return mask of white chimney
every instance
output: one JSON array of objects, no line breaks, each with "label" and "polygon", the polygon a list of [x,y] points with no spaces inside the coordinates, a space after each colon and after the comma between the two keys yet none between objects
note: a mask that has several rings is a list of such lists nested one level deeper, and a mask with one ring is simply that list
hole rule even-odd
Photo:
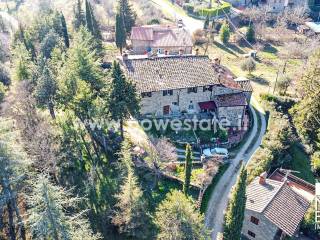
[{"label": "white chimney", "polygon": [[264,185],[266,183],[267,173],[268,172],[262,172],[264,173],[260,174],[259,179],[259,184]]}]

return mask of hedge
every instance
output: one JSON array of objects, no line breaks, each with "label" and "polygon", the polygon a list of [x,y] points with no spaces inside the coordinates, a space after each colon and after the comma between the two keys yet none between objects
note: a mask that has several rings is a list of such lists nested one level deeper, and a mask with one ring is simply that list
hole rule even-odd
[{"label": "hedge", "polygon": [[205,16],[209,15],[210,18],[213,17],[219,16],[229,12],[231,8],[231,4],[226,2],[223,2],[222,6],[220,6],[212,8],[199,8],[194,10],[195,13],[200,16]]}]

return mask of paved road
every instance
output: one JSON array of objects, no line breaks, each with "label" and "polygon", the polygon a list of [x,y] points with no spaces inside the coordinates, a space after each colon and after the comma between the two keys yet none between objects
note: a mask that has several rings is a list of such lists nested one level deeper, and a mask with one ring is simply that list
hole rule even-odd
[{"label": "paved road", "polygon": [[[259,130],[257,124],[257,116],[254,110],[253,112],[254,124],[253,129],[247,141],[233,160],[232,158],[232,163],[228,169],[222,177],[216,187],[211,197],[209,202],[208,207],[205,218],[205,224],[209,229],[213,229],[212,235],[212,239],[215,240],[217,239],[218,233],[221,233],[223,228],[224,213],[227,206],[229,195],[234,184],[235,184],[239,171],[237,167],[242,159],[245,164],[246,164],[250,161],[251,157],[257,149],[261,143],[261,141],[266,129],[266,123],[263,114],[259,112],[260,117],[262,120],[262,125],[260,131],[259,137],[255,144],[247,154],[245,153],[253,139],[257,131]],[[252,106],[249,107],[253,110]]]},{"label": "paved road", "polygon": [[174,20],[177,20],[182,19],[186,29],[187,28],[192,34],[195,30],[199,29],[202,29],[204,24],[203,21],[195,19],[191,17],[190,17],[182,11],[178,11],[173,7],[171,3],[164,0],[153,0],[152,2],[160,8],[164,13],[164,14],[168,14],[172,16]]}]

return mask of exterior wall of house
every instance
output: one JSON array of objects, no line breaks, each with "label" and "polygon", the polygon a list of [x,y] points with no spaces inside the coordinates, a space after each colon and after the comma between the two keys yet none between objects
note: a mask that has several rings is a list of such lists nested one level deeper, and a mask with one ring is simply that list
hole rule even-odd
[{"label": "exterior wall of house", "polygon": [[267,3],[271,8],[274,12],[280,12],[286,9],[287,8],[301,7],[305,7],[308,8],[308,1],[306,0],[267,0]]},{"label": "exterior wall of house", "polygon": [[[241,91],[228,88],[216,86],[214,87],[212,92],[208,91],[203,92],[203,87],[197,87],[197,93],[188,93],[188,90],[186,89],[173,90],[173,95],[163,96],[163,91],[156,92],[152,92],[152,97],[146,97],[142,98],[141,105],[141,111],[140,111],[142,115],[154,115],[158,117],[164,116],[163,112],[165,106],[170,106],[170,109],[174,111],[174,104],[176,103],[178,107],[175,107],[178,112],[199,113],[201,110],[198,103],[212,100],[215,95],[227,94],[240,92]],[[243,115],[245,106],[235,106],[237,107],[219,108],[218,114],[227,118],[234,126],[238,126],[238,114]],[[190,110],[190,105],[194,108]]]},{"label": "exterior wall of house", "polygon": [[[153,52],[158,52],[159,49],[160,51],[161,52],[159,53],[164,54],[167,49],[169,55],[172,55],[179,54],[179,50],[181,49],[183,50],[183,54],[191,54],[192,52],[192,46],[188,46],[170,47],[159,46],[155,47],[152,47],[151,50]],[[132,45],[133,53],[136,54],[145,54],[147,49],[150,48],[152,41],[146,41],[136,40],[132,40]]]},{"label": "exterior wall of house", "polygon": [[243,123],[243,118],[245,111],[245,106],[235,106],[231,107],[219,107],[218,110],[218,118],[221,119],[225,118],[229,123],[230,125],[228,126],[237,127],[241,127],[242,121]]},{"label": "exterior wall of house", "polygon": [[[245,211],[245,216],[242,229],[242,234],[247,238],[251,240],[273,240],[279,228],[272,223],[265,217],[261,214],[247,209]],[[251,222],[251,216],[255,217],[255,218],[259,219],[259,221],[258,225],[255,224]],[[254,238],[247,234],[249,230],[255,234],[255,238]]]},{"label": "exterior wall of house", "polygon": [[146,51],[149,46],[150,48],[151,41],[134,40],[131,40],[131,42],[134,54],[145,54]]}]

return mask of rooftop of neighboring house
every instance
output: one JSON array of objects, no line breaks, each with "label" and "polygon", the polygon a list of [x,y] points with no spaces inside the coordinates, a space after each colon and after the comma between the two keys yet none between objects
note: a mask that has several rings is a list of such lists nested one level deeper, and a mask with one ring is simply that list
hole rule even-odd
[{"label": "rooftop of neighboring house", "polygon": [[296,232],[304,216],[307,211],[314,196],[312,198],[312,186],[314,192],[314,186],[296,177],[290,174],[284,174],[278,169],[268,178],[265,172],[251,182],[247,188],[247,196],[246,209],[261,213],[271,222],[274,224],[288,235],[293,236]]},{"label": "rooftop of neighboring house", "polygon": [[244,94],[241,92],[242,93],[237,93],[229,94],[219,95],[214,98],[214,101],[217,107],[223,107],[242,106],[246,106],[247,104],[246,98]]},{"label": "rooftop of neighboring house", "polygon": [[131,40],[135,40],[151,42],[149,47],[184,47],[193,46],[192,38],[189,32],[185,28],[174,26],[149,25],[144,25],[146,26],[141,26],[133,27],[131,33]]},{"label": "rooftop of neighboring house", "polygon": [[171,56],[167,55],[151,57],[146,55],[129,55],[120,59],[121,64],[124,66],[126,74],[136,83],[138,92],[150,92],[197,87],[212,85],[218,85],[243,91],[241,85],[234,81],[234,75],[224,67],[219,64],[212,62],[207,56],[189,55],[185,55]]}]

